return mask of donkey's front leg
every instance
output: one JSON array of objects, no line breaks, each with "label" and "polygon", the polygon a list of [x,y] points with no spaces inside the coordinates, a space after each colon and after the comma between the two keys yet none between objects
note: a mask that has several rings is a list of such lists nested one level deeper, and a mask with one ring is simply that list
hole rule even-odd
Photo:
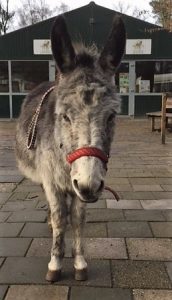
[{"label": "donkey's front leg", "polygon": [[66,227],[67,211],[66,203],[65,198],[65,194],[56,190],[52,185],[50,186],[46,185],[44,187],[49,204],[51,213],[51,220],[53,236],[53,243],[51,251],[51,259],[48,265],[48,271],[46,276],[46,280],[49,281],[54,282],[59,280],[61,276],[62,262],[62,261],[64,254],[64,236]]},{"label": "donkey's front leg", "polygon": [[74,198],[72,202],[71,209],[71,215],[70,213],[71,219],[71,223],[73,230],[74,235],[73,248],[74,263],[75,275],[75,279],[78,280],[87,280],[87,264],[84,258],[84,251],[82,241],[82,235],[85,222],[85,204],[81,202],[78,198]]}]

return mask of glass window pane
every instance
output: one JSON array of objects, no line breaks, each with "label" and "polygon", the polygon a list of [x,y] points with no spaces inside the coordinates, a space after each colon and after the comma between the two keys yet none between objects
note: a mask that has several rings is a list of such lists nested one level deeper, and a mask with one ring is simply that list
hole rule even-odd
[{"label": "glass window pane", "polygon": [[157,93],[168,92],[172,91],[172,61],[138,61],[140,62],[136,62],[136,92],[141,93],[148,93],[152,92]]},{"label": "glass window pane", "polygon": [[156,92],[171,92],[172,90],[172,61],[159,61],[155,62],[155,67],[154,82],[154,86],[153,91]]},{"label": "glass window pane", "polygon": [[0,91],[1,93],[5,92],[9,92],[9,86],[8,71],[8,62],[6,61],[0,61]]},{"label": "glass window pane", "polygon": [[10,109],[9,100],[9,96],[7,95],[0,95],[0,118],[10,118]]},{"label": "glass window pane", "polygon": [[12,64],[12,90],[13,92],[24,93],[29,91],[39,84],[44,81],[48,81],[49,79],[49,75],[48,62],[46,61],[13,61]]}]

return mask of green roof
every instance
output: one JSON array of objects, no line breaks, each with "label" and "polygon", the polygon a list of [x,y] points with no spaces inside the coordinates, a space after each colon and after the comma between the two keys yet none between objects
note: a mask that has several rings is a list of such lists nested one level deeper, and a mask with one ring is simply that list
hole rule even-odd
[{"label": "green roof", "polygon": [[[64,15],[73,41],[81,41],[90,46],[94,42],[99,47],[103,46],[107,38],[108,33],[111,27],[112,19],[116,13],[120,15],[125,23],[128,39],[152,39],[152,55],[136,55],[138,56],[125,55],[124,59],[130,59],[134,58],[141,59],[172,59],[172,33],[169,32],[155,25],[132,17],[127,15],[121,14],[113,10],[97,5],[93,2],[91,2],[87,5],[65,13]],[[22,28],[0,37],[0,60],[48,60],[52,58],[50,55],[33,55],[33,39],[49,39],[51,28],[55,18],[56,17],[51,18],[33,25]]]}]

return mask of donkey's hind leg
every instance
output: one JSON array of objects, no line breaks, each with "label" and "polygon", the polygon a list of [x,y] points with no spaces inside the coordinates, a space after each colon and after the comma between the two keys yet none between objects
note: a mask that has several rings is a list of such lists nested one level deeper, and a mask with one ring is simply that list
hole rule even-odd
[{"label": "donkey's hind leg", "polygon": [[49,204],[51,213],[51,220],[53,236],[53,243],[51,251],[51,259],[48,265],[48,271],[46,276],[46,280],[52,282],[58,281],[61,278],[62,261],[64,254],[64,247],[65,249],[64,240],[64,236],[66,227],[67,211],[65,197],[64,193],[58,191],[52,186],[54,185],[49,185],[45,184],[44,187]]},{"label": "donkey's hind leg", "polygon": [[77,199],[73,199],[71,207],[71,215],[70,213],[71,219],[71,223],[73,230],[74,235],[73,248],[74,263],[75,275],[75,279],[78,280],[87,280],[87,264],[84,257],[84,251],[82,243],[82,235],[85,222],[85,204],[83,204],[76,198]]}]

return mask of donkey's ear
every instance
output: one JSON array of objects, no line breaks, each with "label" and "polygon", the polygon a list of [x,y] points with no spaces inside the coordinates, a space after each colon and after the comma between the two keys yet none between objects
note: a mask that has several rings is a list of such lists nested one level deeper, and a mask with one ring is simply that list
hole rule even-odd
[{"label": "donkey's ear", "polygon": [[108,37],[108,39],[104,47],[99,59],[99,63],[104,71],[109,73],[113,75],[117,68],[120,63],[122,57],[125,49],[126,39],[126,33],[124,24],[122,20],[119,16],[115,16],[113,20],[112,28]]},{"label": "donkey's ear", "polygon": [[63,15],[59,15],[56,19],[52,28],[51,35],[51,40],[52,52],[58,68],[59,68],[60,72],[65,73],[73,69],[74,68],[75,60],[75,53],[67,28]]}]

